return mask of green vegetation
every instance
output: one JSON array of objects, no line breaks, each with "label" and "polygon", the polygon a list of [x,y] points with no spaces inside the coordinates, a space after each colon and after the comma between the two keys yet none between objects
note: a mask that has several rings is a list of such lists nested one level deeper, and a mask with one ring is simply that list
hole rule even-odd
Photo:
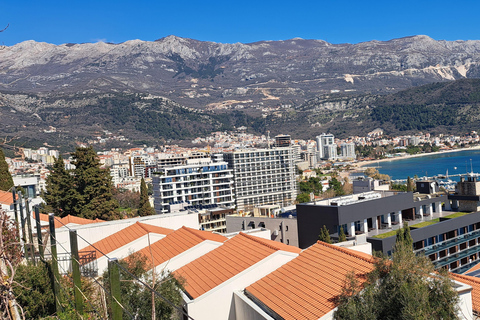
[{"label": "green vegetation", "polygon": [[401,184],[397,184],[391,183],[391,187],[390,185],[391,190],[405,192],[407,192],[408,188],[407,189],[407,185]]},{"label": "green vegetation", "polygon": [[44,212],[52,212],[57,216],[63,217],[69,214],[73,213],[73,207],[75,202],[76,194],[75,189],[72,187],[74,183],[73,176],[65,169],[65,165],[61,154],[58,159],[55,159],[54,165],[46,179],[46,185],[45,190],[42,194],[42,198],[45,200],[46,204],[44,207]]},{"label": "green vegetation", "polygon": [[140,194],[137,192],[133,192],[129,190],[121,189],[113,189],[113,195],[114,199],[119,203],[119,210],[122,216],[132,217],[136,216],[140,203]]},{"label": "green vegetation", "polygon": [[447,219],[451,219],[459,217],[470,214],[472,212],[457,212],[443,217],[441,218]]},{"label": "green vegetation", "polygon": [[431,220],[418,223],[410,226],[412,229],[416,229],[421,228],[435,224],[439,222],[441,220],[438,218],[436,218]]},{"label": "green vegetation", "polygon": [[338,179],[334,177],[329,181],[329,187],[335,191],[335,196],[341,196],[346,194],[340,181],[336,180]]},{"label": "green vegetation", "polygon": [[306,181],[301,181],[299,184],[299,190],[303,193],[309,194],[312,192],[316,195],[317,195],[321,194],[322,190],[322,186],[320,178],[316,177],[311,177]]},{"label": "green vegetation", "polygon": [[325,225],[324,224],[320,231],[320,233],[318,237],[318,240],[321,241],[331,244],[332,242],[330,236],[329,231]]},{"label": "green vegetation", "polygon": [[296,199],[297,203],[305,203],[310,201],[310,197],[309,193],[302,193],[298,194]]},{"label": "green vegetation", "polygon": [[382,239],[386,238],[396,235],[396,231],[394,230],[391,231],[377,235],[371,237],[374,238]]},{"label": "green vegetation", "polygon": [[144,178],[141,179],[140,198],[140,202],[139,206],[138,213],[139,216],[143,216],[154,215],[155,213],[154,209],[151,206],[149,200],[148,191]]},{"label": "green vegetation", "polygon": [[74,186],[76,194],[75,205],[73,208],[74,215],[89,219],[113,220],[118,218],[118,204],[113,198],[112,192],[113,188],[110,172],[108,169],[101,169],[99,159],[92,147],[83,148],[79,147],[72,155],[75,168],[73,171],[74,181]]},{"label": "green vegetation", "polygon": [[347,238],[345,234],[344,229],[345,228],[341,227],[339,233],[338,242],[342,242],[347,241]]},{"label": "green vegetation", "polygon": [[55,305],[53,292],[50,280],[50,270],[48,265],[40,262],[36,266],[32,263],[23,264],[19,265],[15,273],[15,283],[13,290],[17,303],[22,306],[26,319],[37,319],[49,316],[55,312]]},{"label": "green vegetation", "polygon": [[11,175],[8,169],[8,165],[5,159],[4,153],[2,148],[0,148],[0,190],[7,191],[9,191],[13,186],[13,180]]},{"label": "green vegetation", "polygon": [[366,275],[367,281],[362,285],[359,280],[363,275],[356,276],[353,272],[347,276],[342,292],[338,299],[338,307],[334,314],[334,319],[340,320],[359,319],[380,319],[384,320],[403,319],[409,320],[426,319],[458,319],[457,308],[458,296],[448,275],[448,271],[444,269],[435,271],[433,264],[427,257],[413,254],[412,239],[407,226],[397,231],[397,237],[391,261],[386,257],[378,258],[373,271]]},{"label": "green vegetation", "polygon": [[46,191],[42,195],[47,205],[43,211],[51,210],[57,215],[61,216],[72,215],[90,219],[113,220],[119,217],[118,212],[118,204],[113,197],[112,193],[113,187],[109,169],[100,169],[100,160],[91,146],[86,148],[77,148],[72,155],[74,161],[75,169],[71,171],[65,171],[62,157],[56,160],[52,171],[46,182]]},{"label": "green vegetation", "polygon": [[[137,252],[118,262],[129,272],[129,273],[120,268],[121,293],[122,305],[132,314],[138,315],[139,319],[152,319],[152,298],[154,301],[156,319],[163,320],[168,320],[180,318],[177,311],[173,306],[161,299],[153,295],[148,289],[138,282],[129,274],[130,273],[137,278],[141,278],[146,283],[171,302],[176,306],[181,308],[181,304],[183,300],[180,292],[183,285],[183,280],[174,278],[170,273],[156,274],[152,274],[149,270],[153,266],[149,266],[150,260],[145,256]],[[103,275],[103,279],[104,285],[108,291],[110,287],[108,270]],[[124,311],[124,316],[130,318]]]}]

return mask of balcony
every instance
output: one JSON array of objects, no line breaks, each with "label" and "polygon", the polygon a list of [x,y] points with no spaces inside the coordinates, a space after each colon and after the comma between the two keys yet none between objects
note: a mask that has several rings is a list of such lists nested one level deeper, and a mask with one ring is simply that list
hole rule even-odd
[{"label": "balcony", "polygon": [[[439,268],[447,265],[453,262],[458,261],[469,256],[477,253],[480,252],[480,245],[478,244],[476,245],[471,247],[455,253],[446,256],[437,260],[433,261],[435,268]],[[453,270],[457,270],[459,268],[457,268]]]},{"label": "balcony", "polygon": [[416,254],[430,255],[461,244],[480,237],[480,230],[474,230],[474,231],[458,236],[457,237],[440,242],[434,244],[415,251]]}]

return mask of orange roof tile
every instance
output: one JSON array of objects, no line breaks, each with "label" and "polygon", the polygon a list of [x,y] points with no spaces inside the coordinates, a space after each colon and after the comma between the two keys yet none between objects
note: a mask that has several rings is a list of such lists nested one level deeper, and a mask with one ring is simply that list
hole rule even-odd
[{"label": "orange roof tile", "polygon": [[123,246],[149,233],[154,233],[167,235],[173,232],[173,230],[165,228],[154,226],[138,222],[113,234],[81,250],[80,253],[83,253],[89,251],[96,251],[96,257],[99,258],[102,256],[122,247]]},{"label": "orange roof tile", "polygon": [[[57,216],[54,217],[54,220],[55,228],[59,228],[64,226],[70,223],[83,225],[88,224],[101,222],[105,222],[106,221],[96,218],[98,219],[93,220],[82,218],[74,216],[68,215],[68,216],[61,218]],[[49,215],[47,214],[40,213],[40,221],[50,222],[49,221]],[[35,212],[31,213],[33,219],[35,219]]]},{"label": "orange roof tile", "polygon": [[471,268],[462,274],[467,274],[480,269],[480,263],[478,263]]},{"label": "orange roof tile", "polygon": [[[11,192],[7,192],[7,191],[0,190],[0,203],[3,204],[8,205],[12,205],[13,203],[13,196]],[[18,199],[18,196],[17,197]]]},{"label": "orange roof tile", "polygon": [[55,228],[59,228],[66,225],[70,223],[83,225],[88,224],[100,222],[104,222],[104,220],[96,219],[97,220],[92,220],[75,216],[69,215],[66,216],[62,218],[58,217],[55,217]]},{"label": "orange roof tile", "polygon": [[184,287],[188,294],[194,299],[200,296],[236,275],[275,252],[281,250],[298,253],[302,250],[273,241],[251,236],[241,232],[240,234],[228,240],[221,246],[209,252],[179,269],[173,273],[177,276],[184,278],[186,282]]},{"label": "orange roof tile", "polygon": [[252,295],[271,310],[284,319],[318,319],[335,308],[336,297],[340,294],[348,273],[354,271],[361,281],[366,281],[365,275],[374,269],[374,260],[372,256],[321,242],[318,242],[305,250],[296,258],[282,266],[265,277],[246,288],[247,295]]},{"label": "orange roof tile", "polygon": [[183,227],[169,234],[164,238],[156,242],[150,246],[139,251],[142,254],[146,256],[150,261],[153,255],[154,265],[157,266],[167,261],[185,251],[206,240],[210,240],[223,243],[227,238],[218,234],[215,234],[210,232],[197,230],[183,226]]},{"label": "orange roof tile", "polygon": [[450,276],[455,280],[466,284],[471,286],[472,288],[472,310],[477,313],[479,313],[480,311],[480,279],[476,277],[456,274],[450,272]]}]

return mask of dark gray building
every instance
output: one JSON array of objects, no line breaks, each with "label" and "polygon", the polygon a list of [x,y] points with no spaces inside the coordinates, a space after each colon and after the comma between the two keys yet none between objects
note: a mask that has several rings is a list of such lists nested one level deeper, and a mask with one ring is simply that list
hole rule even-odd
[{"label": "dark gray building", "polygon": [[316,242],[321,228],[325,225],[329,230],[332,237],[338,236],[338,231],[342,226],[350,238],[356,234],[366,234],[368,242],[372,243],[372,249],[390,255],[395,242],[397,229],[401,227],[403,222],[407,222],[411,229],[411,235],[414,243],[413,248],[417,253],[422,253],[429,257],[438,268],[447,268],[453,272],[462,273],[476,264],[480,257],[480,212],[462,212],[446,211],[442,209],[441,203],[449,204],[448,196],[442,193],[428,194],[413,194],[409,192],[378,192],[374,191],[351,196],[334,198],[317,202],[297,205],[297,218],[299,241],[299,248],[305,248]]}]

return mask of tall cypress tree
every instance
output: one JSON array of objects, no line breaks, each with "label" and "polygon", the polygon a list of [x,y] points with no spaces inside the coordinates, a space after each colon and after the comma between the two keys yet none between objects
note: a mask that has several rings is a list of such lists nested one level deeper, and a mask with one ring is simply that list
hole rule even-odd
[{"label": "tall cypress tree", "polygon": [[100,168],[100,162],[98,156],[91,146],[86,148],[76,148],[76,152],[72,153],[74,167],[74,182],[76,193],[75,202],[73,208],[75,215],[85,218],[94,219],[112,220],[118,217],[118,204],[114,199],[112,194],[113,184],[109,170]]},{"label": "tall cypress tree", "polygon": [[319,240],[330,244],[332,243],[330,236],[329,231],[325,225],[324,224],[320,231],[320,235],[318,237]]},{"label": "tall cypress tree", "polygon": [[77,194],[73,182],[73,178],[70,172],[65,169],[64,161],[61,155],[55,161],[52,169],[46,180],[45,190],[41,195],[46,203],[44,210],[48,212],[52,212],[57,216],[63,217],[70,214],[74,215],[75,214],[73,206],[77,197]]},{"label": "tall cypress tree", "polygon": [[343,226],[341,227],[340,228],[338,240],[338,242],[342,242],[347,241],[347,238],[345,233],[344,230]]},{"label": "tall cypress tree", "polygon": [[7,191],[9,191],[14,185],[12,177],[8,169],[8,165],[5,159],[4,153],[2,148],[0,148],[0,190]]},{"label": "tall cypress tree", "polygon": [[153,208],[152,208],[150,204],[148,195],[148,191],[144,178],[141,179],[140,194],[140,203],[138,211],[139,216],[144,216],[151,215],[155,214],[155,212]]}]

